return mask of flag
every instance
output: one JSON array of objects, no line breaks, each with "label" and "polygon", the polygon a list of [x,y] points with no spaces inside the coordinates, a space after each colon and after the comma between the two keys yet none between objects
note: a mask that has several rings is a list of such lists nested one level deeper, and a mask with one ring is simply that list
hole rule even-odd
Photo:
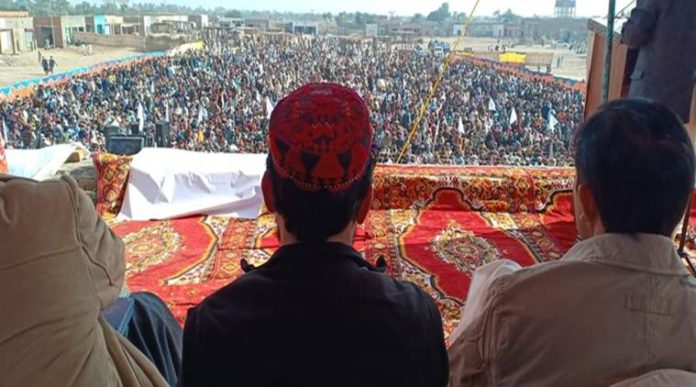
[{"label": "flag", "polygon": [[144,110],[142,105],[143,104],[139,102],[137,110],[137,116],[139,128],[139,132],[142,133],[144,128],[144,124],[145,118]]},{"label": "flag", "polygon": [[265,100],[266,104],[266,108],[267,118],[270,120],[272,112],[274,108],[274,106],[269,97],[266,97]]},{"label": "flag", "polygon": [[496,105],[492,98],[489,98],[488,106],[488,110],[491,111],[495,111],[497,110]]},{"label": "flag", "polygon": [[554,156],[553,140],[551,140],[549,146],[549,158],[553,158]]},{"label": "flag", "polygon": [[5,119],[3,117],[2,122],[2,131],[0,134],[1,134],[3,139],[5,140],[9,139],[9,135],[8,130]]},{"label": "flag", "polygon": [[150,91],[153,96],[155,93],[155,86],[153,81],[150,86]]},{"label": "flag", "polygon": [[169,104],[168,101],[165,105],[165,120],[166,122],[170,122],[170,113]]},{"label": "flag", "polygon": [[221,106],[223,110],[226,108],[225,94],[223,92],[221,95]]},{"label": "flag", "polygon": [[511,125],[518,121],[518,117],[515,108],[513,107],[510,114],[509,124]]},{"label": "flag", "polygon": [[204,112],[205,108],[202,106],[201,106],[198,111],[197,122],[196,120],[197,127],[204,119]]},{"label": "flag", "polygon": [[547,128],[550,132],[555,133],[556,126],[558,123],[558,122],[556,118],[553,114],[549,114],[548,123],[548,124]]},{"label": "flag", "polygon": [[460,134],[465,134],[464,126],[462,120],[461,116],[460,116],[458,121],[458,125],[457,129]]}]

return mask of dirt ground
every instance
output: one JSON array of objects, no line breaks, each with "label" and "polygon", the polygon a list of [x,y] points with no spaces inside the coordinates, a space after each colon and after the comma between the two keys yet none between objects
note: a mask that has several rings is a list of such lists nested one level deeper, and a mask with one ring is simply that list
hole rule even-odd
[{"label": "dirt ground", "polygon": [[[88,56],[83,54],[78,48],[54,49],[45,51],[40,49],[42,55],[49,56],[53,56],[57,64],[55,72],[63,72],[75,68],[99,63],[132,55],[139,53],[133,49],[93,46],[93,54]],[[38,54],[36,50],[32,52],[26,52],[19,55],[0,55],[0,87],[9,85],[17,81],[39,77],[44,75],[41,67],[38,61]]]},{"label": "dirt ground", "polygon": [[[554,58],[551,71],[554,75],[578,80],[582,80],[586,79],[587,73],[587,56],[584,54],[580,55],[565,48],[553,48],[548,45],[543,46],[539,45],[518,45],[510,50],[529,53],[554,53]],[[459,49],[471,48],[475,51],[486,51],[489,47],[498,44],[496,38],[486,38],[464,37],[460,43]],[[447,37],[449,38],[438,38],[438,40],[447,41],[453,46],[457,38]],[[560,67],[556,67],[558,57],[562,57],[562,63]]]}]

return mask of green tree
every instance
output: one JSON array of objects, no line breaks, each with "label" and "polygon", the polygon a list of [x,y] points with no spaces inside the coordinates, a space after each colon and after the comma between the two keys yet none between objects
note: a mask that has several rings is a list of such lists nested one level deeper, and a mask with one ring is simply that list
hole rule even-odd
[{"label": "green tree", "polygon": [[233,18],[243,18],[243,14],[241,11],[237,10],[231,10],[226,12],[225,12],[224,16],[226,17]]},{"label": "green tree", "polygon": [[511,9],[508,9],[505,13],[501,14],[499,14],[499,18],[504,22],[514,22],[519,20],[523,18],[522,17],[518,15],[513,13]]},{"label": "green tree", "polygon": [[416,23],[420,22],[423,22],[425,19],[424,15],[420,13],[416,13],[412,18],[412,22]]},{"label": "green tree", "polygon": [[75,14],[89,15],[97,13],[95,12],[97,7],[95,7],[90,3],[86,1],[84,1],[74,6],[74,10]]},{"label": "green tree", "polygon": [[444,2],[437,10],[433,11],[428,15],[427,19],[428,21],[441,22],[450,19],[451,15],[448,2]]}]

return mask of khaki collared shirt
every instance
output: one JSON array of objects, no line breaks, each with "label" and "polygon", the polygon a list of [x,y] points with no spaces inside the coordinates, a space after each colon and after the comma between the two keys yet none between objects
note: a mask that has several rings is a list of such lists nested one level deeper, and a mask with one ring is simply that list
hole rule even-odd
[{"label": "khaki collared shirt", "polygon": [[39,182],[0,174],[0,387],[31,386],[114,387],[166,386],[166,382],[151,362],[102,318],[100,313],[116,300],[122,287],[125,273],[124,245],[98,216],[90,200],[71,177],[53,181]]},{"label": "khaki collared shirt", "polygon": [[449,348],[451,386],[605,386],[658,369],[670,368],[696,371],[696,282],[684,268],[670,239],[662,236],[643,234],[636,235],[606,234],[579,243],[572,248],[562,260],[534,266],[500,278],[493,282],[486,297],[483,312]]}]

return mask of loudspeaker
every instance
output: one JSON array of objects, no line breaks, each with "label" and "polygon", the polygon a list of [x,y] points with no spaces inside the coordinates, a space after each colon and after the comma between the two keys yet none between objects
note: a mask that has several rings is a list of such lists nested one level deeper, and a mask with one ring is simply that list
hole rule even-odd
[{"label": "loudspeaker", "polygon": [[130,127],[131,135],[138,135],[140,134],[140,130],[139,125],[138,123],[133,123],[135,124],[131,124]]},{"label": "loudspeaker", "polygon": [[107,137],[107,141],[106,148],[109,153],[120,155],[134,155],[144,148],[145,144],[145,140],[143,136],[126,136],[114,135],[116,136]]},{"label": "loudspeaker", "polygon": [[167,147],[171,147],[171,133],[169,123],[165,121],[160,121],[156,126],[155,140],[158,147],[162,148]]},{"label": "loudspeaker", "polygon": [[108,139],[113,136],[117,136],[121,135],[121,129],[117,126],[105,126],[103,130],[104,135],[108,143]]}]

